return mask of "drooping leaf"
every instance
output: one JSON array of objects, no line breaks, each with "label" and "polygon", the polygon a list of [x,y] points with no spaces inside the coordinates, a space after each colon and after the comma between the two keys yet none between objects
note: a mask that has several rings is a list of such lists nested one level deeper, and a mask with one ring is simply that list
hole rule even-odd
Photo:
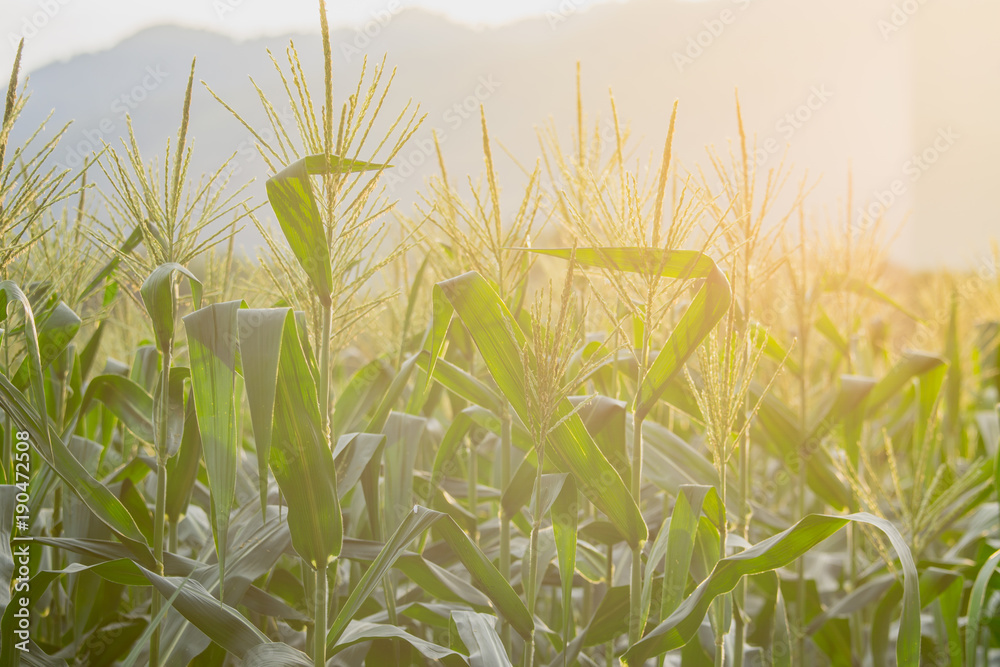
[{"label": "drooping leaf", "polygon": [[400,628],[389,625],[371,623],[363,621],[355,620],[349,624],[340,637],[340,641],[328,650],[328,655],[333,655],[356,644],[377,639],[398,639],[406,642],[424,656],[433,661],[439,661],[448,667],[454,667],[467,664],[465,658],[457,652],[417,637]]},{"label": "drooping leaf", "polygon": [[[332,452],[321,429],[317,389],[301,346],[294,316],[290,309],[269,309],[252,316],[260,319],[261,325],[240,330],[240,339],[259,354],[278,355],[278,361],[273,410],[272,443],[269,460],[271,469],[288,505],[288,523],[295,551],[316,569],[323,568],[341,552],[343,528],[337,488],[337,474]],[[246,376],[247,391],[266,396],[266,391],[250,384],[270,383],[270,376],[262,373]],[[278,325],[267,320],[282,321],[280,338],[271,334]],[[267,346],[254,338],[266,334],[269,342]]]},{"label": "drooping leaf", "polygon": [[742,577],[784,567],[807,552],[851,521],[869,525],[885,533],[898,554],[904,573],[903,610],[897,644],[897,662],[903,665],[919,665],[920,645],[920,594],[917,570],[908,546],[899,533],[888,521],[866,513],[857,513],[841,517],[810,514],[788,529],[741,552],[719,560],[712,572],[670,616],[626,651],[621,660],[629,665],[641,665],[647,659],[686,644],[694,635],[715,598],[734,589]]},{"label": "drooping leaf", "polygon": [[239,611],[213,597],[199,582],[192,579],[188,580],[177,577],[163,577],[141,567],[137,566],[150,583],[167,599],[175,595],[173,607],[191,623],[212,640],[237,657],[242,658],[246,652],[259,644],[271,642],[268,638],[242,615]]},{"label": "drooping leaf", "polygon": [[189,270],[179,264],[171,262],[156,267],[143,283],[140,290],[143,303],[151,320],[158,348],[162,352],[172,344],[174,332],[174,272],[179,273],[188,278],[195,310],[201,307],[202,284]]},{"label": "drooping leaf", "polygon": [[[71,308],[61,301],[47,314],[38,329],[38,339],[41,368],[46,368],[62,353],[75,337],[81,326],[81,319]],[[12,379],[13,384],[23,390],[27,387],[30,375],[27,358],[20,366]]]},{"label": "drooping leaf", "polygon": [[191,367],[191,381],[202,447],[209,479],[215,544],[219,562],[220,578],[223,582],[227,551],[226,537],[235,495],[238,456],[237,443],[236,402],[242,399],[237,396],[236,367],[238,337],[237,313],[241,305],[240,300],[209,305],[184,317]]},{"label": "drooping leaf", "polygon": [[259,488],[262,516],[266,513],[268,490],[268,469],[274,418],[274,405],[277,381],[280,343],[285,319],[285,310],[240,309],[236,316],[243,372],[257,455]]},{"label": "drooping leaf", "polygon": [[510,667],[511,663],[496,630],[496,618],[486,614],[464,611],[453,611],[450,616],[450,626],[449,631],[451,648],[455,649],[468,657],[470,667]]},{"label": "drooping leaf", "polygon": [[291,250],[308,277],[318,297],[325,302],[329,301],[333,283],[330,257],[324,224],[319,211],[310,178],[311,175],[345,173],[381,169],[385,165],[377,165],[335,156],[310,155],[289,165],[265,183],[268,199]]},{"label": "drooping leaf", "polygon": [[284,643],[262,643],[250,648],[243,656],[242,663],[244,667],[313,667],[314,663],[306,654]]},{"label": "drooping leaf", "polygon": [[32,443],[42,458],[66,483],[66,487],[72,490],[94,514],[112,530],[130,547],[135,554],[152,558],[143,536],[131,516],[119,500],[102,484],[95,480],[69,451],[65,444],[54,431],[46,414],[44,425],[37,412],[26,402],[21,393],[0,373],[0,405],[18,427],[28,432]]},{"label": "drooping leaf", "polygon": [[154,439],[154,431],[152,419],[153,407],[153,399],[142,387],[126,377],[109,374],[102,374],[93,378],[85,390],[78,413],[71,422],[67,430],[71,432],[76,425],[76,420],[86,414],[95,400],[103,404],[137,437],[145,442],[152,444]]}]

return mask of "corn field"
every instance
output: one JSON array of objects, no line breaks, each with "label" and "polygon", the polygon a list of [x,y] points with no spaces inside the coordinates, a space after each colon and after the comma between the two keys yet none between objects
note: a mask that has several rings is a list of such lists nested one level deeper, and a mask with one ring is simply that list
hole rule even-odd
[{"label": "corn field", "polygon": [[[160,158],[148,159],[134,139],[105,148],[74,173],[49,166],[64,129],[40,128],[24,146],[7,145],[27,95],[15,64],[7,91],[0,142],[0,615],[0,665],[223,665],[720,666],[987,665],[1000,660],[1000,504],[1000,356],[1000,258],[982,270],[916,274],[890,264],[885,220],[860,227],[850,218],[851,197],[818,218],[809,177],[784,163],[764,173],[753,164],[754,141],[734,100],[735,142],[686,167],[672,153],[675,132],[683,132],[684,105],[665,110],[661,153],[639,159],[611,97],[612,141],[593,130],[578,95],[576,127],[539,126],[539,156],[525,156],[522,179],[499,183],[487,107],[480,108],[483,173],[450,175],[438,149],[438,175],[422,185],[412,214],[395,210],[382,181],[422,122],[417,102],[391,109],[385,92],[405,85],[385,63],[368,63],[347,98],[334,99],[326,9],[320,2],[327,78],[308,82],[294,46],[272,58],[294,123],[262,94],[265,127],[211,93],[252,135],[270,170],[266,202],[254,203],[223,162],[211,175],[190,174],[193,61],[185,99],[177,101],[178,130]],[[252,259],[237,251],[235,237],[242,228],[258,229],[265,242]]]}]

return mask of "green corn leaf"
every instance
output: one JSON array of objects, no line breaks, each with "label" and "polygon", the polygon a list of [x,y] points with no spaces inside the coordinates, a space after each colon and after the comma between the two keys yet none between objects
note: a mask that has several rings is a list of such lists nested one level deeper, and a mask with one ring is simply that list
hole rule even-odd
[{"label": "green corn leaf", "polygon": [[[46,368],[65,350],[79,331],[81,324],[81,318],[64,303],[60,302],[45,317],[38,329],[38,340],[41,368]],[[30,375],[27,358],[25,359],[11,379],[14,385],[23,390],[28,386]]]},{"label": "green corn leaf", "polygon": [[901,358],[885,376],[879,380],[868,396],[862,407],[864,414],[869,417],[873,416],[878,409],[902,391],[912,379],[930,371],[946,363],[941,357],[922,352],[909,350],[904,352]]},{"label": "green corn leaf", "polygon": [[449,633],[451,648],[460,652],[468,657],[470,667],[510,667],[511,663],[496,630],[496,618],[486,614],[464,611],[455,611],[450,614]]},{"label": "green corn leaf", "polygon": [[311,175],[346,173],[382,169],[388,166],[362,162],[336,156],[310,155],[291,164],[266,182],[266,188],[268,199],[290,247],[309,279],[318,297],[325,302],[329,302],[333,283],[330,257],[325,228],[318,207],[310,179]]},{"label": "green corn leaf", "polygon": [[630,611],[629,600],[629,585],[612,587],[607,591],[584,632],[583,646],[596,646],[616,639],[628,630],[628,619]]},{"label": "green corn leaf", "polygon": [[[31,397],[38,415],[43,416],[47,415],[47,405],[37,329],[32,308],[27,297],[17,284],[8,280],[0,282],[0,321],[7,321],[9,303],[16,302],[21,306],[24,320],[23,331],[26,349],[26,361],[29,365]],[[36,434],[41,437],[32,443],[43,450],[43,455],[51,454],[52,446],[49,440],[49,430],[47,425]]]},{"label": "green corn leaf", "polygon": [[[166,441],[163,448],[165,455],[169,458],[174,456],[179,449],[183,432],[185,416],[184,395],[185,383],[190,377],[190,369],[186,367],[171,367],[168,383],[168,391],[169,395],[167,405]],[[152,397],[154,405],[159,405],[162,388],[162,383],[156,383]],[[158,411],[153,410],[153,433],[159,433],[160,423],[161,418]]]},{"label": "green corn leaf", "polygon": [[23,395],[0,373],[0,405],[18,428],[28,432],[30,441],[44,461],[66,482],[66,487],[72,490],[95,515],[127,544],[136,556],[152,558],[144,537],[125,507],[104,485],[95,480],[70,452],[64,443],[54,431],[46,415],[44,428],[36,411],[25,401]]},{"label": "green corn leaf", "polygon": [[[893,613],[901,598],[901,589],[898,582],[894,580],[891,586],[881,600],[874,613],[870,639],[873,664],[879,667],[890,664],[888,650],[890,632],[889,628]],[[928,606],[950,587],[952,583],[961,578],[960,573],[932,566],[924,569],[919,576],[921,609]]]},{"label": "green corn leaf", "polygon": [[386,440],[384,448],[384,520],[387,532],[392,532],[409,513],[414,504],[413,489],[413,472],[415,468],[419,446],[424,434],[427,422],[425,418],[392,411],[383,429]]},{"label": "green corn leaf", "polygon": [[791,667],[791,660],[792,646],[791,637],[784,599],[779,585],[776,590],[775,620],[771,645],[772,667]]},{"label": "green corn leaf", "polygon": [[800,368],[796,360],[789,354],[789,350],[771,335],[770,331],[758,322],[753,322],[749,325],[753,333],[753,339],[761,341],[763,352],[766,356],[776,363],[781,365],[796,375],[800,374]]},{"label": "green corn leaf", "polygon": [[[258,326],[240,327],[239,342],[254,354],[244,354],[247,392],[261,399],[251,405],[251,410],[265,410],[265,416],[252,417],[252,421],[266,417],[270,383],[274,381],[273,421],[269,459],[271,469],[288,505],[288,523],[295,551],[316,569],[324,568],[340,553],[343,537],[343,527],[337,488],[337,474],[332,452],[321,430],[317,390],[300,342],[295,319],[290,309],[270,309],[254,311],[250,309],[245,318],[260,322]],[[258,359],[265,355],[278,358],[276,379],[272,380],[269,372],[274,362]],[[280,321],[281,335],[275,335]]]},{"label": "green corn leaf", "polygon": [[194,400],[190,391],[178,454],[170,459],[167,464],[167,481],[165,515],[170,523],[176,523],[186,511],[196,482],[202,454],[202,446],[200,429],[198,424]]},{"label": "green corn leaf", "polygon": [[698,587],[670,616],[626,651],[621,660],[628,665],[642,665],[645,660],[684,645],[693,637],[715,598],[733,590],[742,577],[784,567],[810,550],[852,521],[872,526],[886,534],[897,553],[904,573],[903,608],[897,645],[897,660],[900,665],[919,665],[920,645],[920,589],[916,567],[909,549],[899,532],[887,521],[866,513],[856,513],[844,516],[809,515],[788,529],[741,552],[718,561],[712,572]]},{"label": "green corn leaf", "polygon": [[573,581],[576,568],[579,515],[578,491],[572,476],[566,475],[565,480],[551,507],[550,513],[554,538],[557,551],[563,605],[564,637],[568,640],[572,635],[573,630],[572,597]]},{"label": "green corn leaf", "polygon": [[224,581],[227,550],[226,537],[235,496],[238,457],[237,442],[236,403],[242,396],[237,396],[236,367],[238,338],[237,313],[241,305],[240,300],[207,306],[184,317],[191,367],[191,384],[211,494],[211,504],[215,543],[219,564],[220,580]]},{"label": "green corn leaf", "polygon": [[[108,580],[125,585],[144,585],[148,583],[141,575],[139,567],[131,560],[126,558],[88,565],[72,563],[65,568],[56,570],[48,569],[35,572],[28,581],[25,589],[18,592],[18,596],[27,598],[27,609],[36,610],[42,607],[39,603],[52,583],[67,575],[76,575],[86,572],[94,572]],[[17,667],[17,665],[34,664],[50,665],[58,663],[44,661],[46,657],[32,643],[27,655],[36,657],[40,654],[39,662],[29,663],[21,652],[15,648],[14,642],[7,639],[0,644],[0,667]],[[14,615],[20,605],[8,605],[0,621],[0,630],[5,638],[14,638],[19,624]]]},{"label": "green corn leaf", "polygon": [[334,450],[334,455],[337,472],[337,487],[341,500],[361,479],[368,466],[382,459],[382,452],[386,442],[386,436],[382,434],[358,433],[351,433],[340,436]]},{"label": "green corn leaf", "polygon": [[80,353],[78,366],[81,378],[81,382],[89,379],[92,368],[102,341],[104,333],[107,329],[106,320],[101,320]]},{"label": "green corn leaf", "polygon": [[[703,486],[685,485],[680,488],[667,531],[664,557],[665,561],[661,597],[660,619],[666,619],[676,610],[683,598],[687,585],[699,522],[699,517],[703,512],[715,525],[719,525],[724,509],[714,486]],[[653,578],[649,576],[649,589]],[[644,600],[644,607],[649,603]]]},{"label": "green corn leaf", "polygon": [[86,414],[91,408],[94,401],[98,401],[104,405],[137,437],[145,442],[152,444],[154,440],[154,428],[152,418],[154,407],[153,399],[143,388],[128,378],[117,375],[98,375],[88,384],[83,396],[79,410],[67,429],[67,434],[74,430],[78,419]]},{"label": "green corn leaf", "polygon": [[151,320],[158,348],[162,352],[172,344],[174,332],[174,303],[173,299],[174,281],[173,273],[180,273],[188,278],[195,310],[201,307],[202,284],[189,270],[179,264],[170,262],[156,267],[143,283],[140,289],[141,298]]},{"label": "green corn leaf", "polygon": [[[454,309],[471,334],[491,374],[522,423],[528,423],[524,370],[521,359],[521,351],[525,345],[524,336],[511,314],[487,281],[474,271],[440,284]],[[548,436],[548,451],[558,468],[575,476],[578,485],[590,501],[621,527],[630,544],[636,545],[646,538],[647,530],[641,515],[619,474],[604,456],[587,430],[578,413],[562,421]],[[554,418],[558,422],[572,413],[574,407],[564,398]]]},{"label": "green corn leaf", "polygon": [[981,631],[984,624],[983,613],[985,609],[990,580],[1000,563],[1000,549],[989,557],[977,574],[970,593],[967,610],[967,621],[965,639],[965,667],[974,667],[979,664],[978,657]]},{"label": "green corn leaf", "polygon": [[364,574],[341,609],[327,635],[328,651],[333,651],[340,642],[340,638],[363,603],[379,585],[383,576],[404,551],[407,545],[432,526],[462,562],[471,576],[481,584],[487,596],[493,601],[498,611],[523,638],[530,638],[534,627],[533,621],[524,604],[496,568],[448,515],[416,505],[406,517]]},{"label": "green corn leaf", "polygon": [[[435,375],[436,365],[444,349],[452,319],[452,310],[443,291],[439,285],[434,285],[432,291],[432,316],[425,333],[420,350],[415,361],[419,364],[421,359],[427,360],[421,380],[414,389],[410,402],[413,407],[412,412],[422,406],[432,379]],[[421,273],[425,265],[421,265]]]},{"label": "green corn leaf", "polygon": [[243,667],[313,667],[314,663],[309,656],[286,644],[280,643],[262,643],[250,648],[244,655],[242,662]]},{"label": "green corn leaf", "polygon": [[645,417],[665,390],[670,381],[681,371],[685,362],[727,311],[732,297],[729,281],[710,257],[695,251],[647,249],[643,248],[562,248],[558,249],[535,249],[531,251],[567,259],[573,256],[578,264],[606,269],[646,274],[658,274],[665,277],[689,280],[705,279],[702,285],[649,368],[643,381],[642,394],[636,398],[635,413],[641,417]]},{"label": "green corn leaf", "polygon": [[962,667],[964,663],[964,646],[961,640],[961,632],[959,628],[959,619],[961,615],[961,604],[965,586],[965,577],[958,577],[952,583],[941,595],[939,599],[944,633],[944,641],[949,647],[954,646],[956,650],[950,650],[950,664],[954,667]]},{"label": "green corn leaf", "polygon": [[821,305],[817,305],[818,314],[814,323],[815,329],[826,338],[841,355],[845,355],[849,353],[849,345],[847,341],[840,332],[836,325],[825,310]]},{"label": "green corn leaf", "polygon": [[291,164],[266,182],[267,197],[293,254],[307,275],[316,294],[325,303],[329,302],[333,283],[329,250],[324,226],[315,198],[305,160],[300,160]]},{"label": "green corn leaf", "polygon": [[[994,491],[999,502],[1000,500],[1000,440],[995,445],[996,451],[994,459],[993,475],[994,477]],[[998,414],[998,418],[1000,418],[1000,404],[997,405],[996,410]]]},{"label": "green corn leaf", "polygon": [[358,643],[381,639],[397,639],[405,642],[414,648],[423,656],[431,661],[439,661],[447,667],[456,667],[468,664],[464,656],[457,652],[417,637],[400,628],[384,624],[378,624],[356,620],[350,623],[341,636],[341,640],[336,646],[329,648],[328,655],[333,655]]},{"label": "green corn leaf", "polygon": [[268,471],[274,416],[274,406],[277,381],[280,343],[285,319],[285,311],[281,309],[240,309],[237,314],[237,324],[243,372],[256,450],[260,499],[262,516],[266,514],[268,490]]},{"label": "green corn leaf", "polygon": [[160,624],[170,609],[184,587],[189,582],[186,576],[177,586],[172,594],[161,606],[157,614],[150,619],[145,629],[137,639],[132,650],[123,662],[121,667],[133,667],[139,659],[142,652],[142,648],[148,645],[151,636],[154,631]]},{"label": "green corn leaf", "polygon": [[[493,389],[461,368],[441,357],[433,361],[433,379],[446,389],[458,396],[476,405],[497,413],[502,410],[502,400]],[[425,371],[431,364],[432,359],[428,354],[423,354],[418,358],[418,363]]]},{"label": "green corn leaf", "polygon": [[252,624],[236,609],[220,601],[209,593],[201,583],[193,579],[183,579],[179,577],[163,577],[141,567],[136,566],[155,588],[166,598],[174,597],[173,607],[193,625],[223,648],[240,659],[253,647],[271,641]]},{"label": "green corn leaf", "polygon": [[369,413],[380,397],[384,396],[396,374],[383,357],[379,357],[369,362],[354,374],[348,383],[341,391],[336,401],[331,426],[334,433],[342,434],[354,431],[364,426],[366,422],[365,416]]}]

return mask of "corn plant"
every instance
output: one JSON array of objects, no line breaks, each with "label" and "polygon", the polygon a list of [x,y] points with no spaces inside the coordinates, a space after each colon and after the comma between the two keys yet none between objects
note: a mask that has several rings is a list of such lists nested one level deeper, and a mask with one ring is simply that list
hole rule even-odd
[{"label": "corn plant", "polygon": [[[853,230],[846,215],[815,220],[807,177],[780,197],[793,172],[784,163],[759,174],[737,100],[738,142],[727,152],[709,148],[706,167],[685,167],[674,153],[681,106],[665,110],[665,137],[655,155],[637,159],[613,96],[608,122],[586,116],[577,69],[577,121],[568,144],[555,123],[539,129],[540,153],[513,199],[485,106],[480,113],[484,173],[463,186],[437,147],[439,174],[420,187],[415,214],[394,214],[383,182],[423,119],[414,102],[390,110],[389,87],[405,86],[385,63],[364,64],[358,81],[335,103],[331,34],[320,2],[325,79],[311,83],[294,44],[272,62],[285,98],[271,99],[255,81],[265,125],[216,97],[253,136],[270,171],[263,205],[251,203],[225,163],[204,178],[190,174],[193,63],[176,136],[152,163],[132,132],[69,175],[45,167],[62,131],[10,147],[10,130],[25,102],[14,65],[0,135],[0,402],[3,449],[0,476],[0,665],[645,665],[984,664],[998,643],[992,621],[997,599],[1000,289],[994,275],[939,273],[919,278],[887,263],[881,225]],[[249,221],[265,239],[254,260],[240,256],[233,237]]]}]

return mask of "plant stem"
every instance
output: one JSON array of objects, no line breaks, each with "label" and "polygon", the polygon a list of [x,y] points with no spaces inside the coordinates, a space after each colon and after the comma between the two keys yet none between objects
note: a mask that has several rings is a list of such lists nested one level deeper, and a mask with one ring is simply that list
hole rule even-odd
[{"label": "plant stem", "polygon": [[[157,471],[156,494],[153,532],[154,554],[159,575],[163,575],[163,553],[164,523],[163,518],[165,510],[166,490],[166,477],[167,473],[165,463],[158,460],[157,465]],[[157,667],[159,663],[159,644],[160,636],[158,627],[153,633],[150,639],[150,652],[149,661],[150,667]],[[155,617],[161,607],[161,599],[159,593],[154,589],[151,606],[151,617]]]},{"label": "plant stem", "polygon": [[467,438],[469,456],[468,473],[468,484],[467,489],[469,509],[476,520],[472,528],[470,537],[473,543],[478,544],[478,474],[477,445],[471,437]]},{"label": "plant stem", "polygon": [[314,606],[314,632],[313,636],[314,644],[313,658],[315,667],[325,667],[326,661],[326,637],[328,584],[326,566],[315,569]]},{"label": "plant stem", "polygon": [[[533,495],[534,495],[534,506],[532,527],[529,542],[529,546],[526,561],[527,579],[524,587],[528,610],[533,618],[535,614],[535,597],[538,565],[537,561],[538,537],[541,525],[541,487],[544,456],[544,447],[539,445],[536,449],[537,455],[537,464]],[[533,667],[535,648],[535,642],[533,636],[525,653],[525,667]]]},{"label": "plant stem", "polygon": [[[749,528],[751,519],[750,494],[750,449],[751,443],[749,423],[745,423],[738,454],[739,475],[738,520],[737,533],[749,543]],[[734,642],[735,646],[734,667],[743,667],[744,660],[745,628],[743,612],[746,606],[747,594],[746,580],[741,577],[734,594],[734,604],[735,626]],[[743,312],[746,319],[745,326],[750,326],[750,250],[746,248],[744,252],[743,293]],[[752,419],[749,395],[744,400],[744,418],[747,422]],[[747,179],[745,174],[745,184]]]},{"label": "plant stem", "polygon": [[[606,552],[606,561],[605,578],[607,589],[609,592],[613,586],[613,570],[614,566],[613,557],[614,544],[608,544]],[[606,667],[613,667],[614,657],[614,640],[609,640],[606,645],[605,652],[605,659]]]},{"label": "plant stem", "polygon": [[[640,403],[648,353],[648,335],[644,328],[637,372],[637,384],[633,417],[632,462],[630,490],[632,498],[637,508],[641,506],[641,479],[643,456],[642,424],[645,416],[640,409]],[[632,550],[630,589],[629,637],[629,645],[635,644],[640,638],[642,630],[640,626],[641,615],[642,545],[637,543]]]},{"label": "plant stem", "polygon": [[[167,458],[166,443],[168,435],[168,424],[170,389],[169,379],[172,360],[172,341],[167,341],[162,352],[159,404],[155,406],[160,416],[155,445],[157,465],[156,494],[153,531],[153,548],[158,574],[163,575],[164,533],[167,478]],[[156,627],[150,639],[149,662],[150,667],[159,667],[160,628]],[[159,612],[162,601],[158,591],[153,590],[151,605],[151,618]],[[176,292],[171,288],[171,318],[176,312]],[[223,583],[220,579],[220,598],[222,597]]]},{"label": "plant stem", "polygon": [[[722,667],[725,663],[725,638],[728,628],[724,627],[725,615],[725,606],[726,596],[720,596],[715,600],[716,610],[715,647],[715,667]],[[720,527],[719,548],[719,560],[726,558],[727,524],[726,509],[726,483],[727,463],[723,454],[719,459],[720,493],[722,509],[722,522]]]},{"label": "plant stem", "polygon": [[[321,431],[328,447],[332,447],[332,435],[330,425],[330,381],[331,371],[330,367],[333,306],[329,295],[321,295],[321,299],[323,311],[321,336],[319,341],[319,377],[318,400],[320,409]],[[318,667],[326,664],[326,619],[328,587],[325,567],[315,570],[314,602],[313,617],[313,654],[314,664]],[[307,564],[303,560],[303,571]]]},{"label": "plant stem", "polygon": [[[509,486],[511,478],[511,464],[510,460],[512,443],[512,420],[509,404],[505,401],[502,411],[501,418],[501,494]],[[510,551],[510,517],[506,514],[501,501],[499,510],[500,526],[500,554],[499,559],[500,573],[503,578],[509,581],[511,572]],[[506,652],[510,656],[511,646],[511,635],[509,622],[503,621],[501,627],[501,639]]]},{"label": "plant stem", "polygon": [[[797,609],[797,638],[798,664],[804,664],[806,641],[806,607],[807,587],[804,557],[799,557],[796,565],[798,598]],[[807,336],[803,332],[802,339],[802,354],[800,384],[801,403],[800,422],[801,430],[803,434],[807,433],[808,407],[807,393],[808,391],[806,365],[806,347]],[[806,511],[806,501],[805,497],[807,485],[806,463],[804,455],[800,450],[797,486],[797,515],[799,519],[804,518]]]}]

